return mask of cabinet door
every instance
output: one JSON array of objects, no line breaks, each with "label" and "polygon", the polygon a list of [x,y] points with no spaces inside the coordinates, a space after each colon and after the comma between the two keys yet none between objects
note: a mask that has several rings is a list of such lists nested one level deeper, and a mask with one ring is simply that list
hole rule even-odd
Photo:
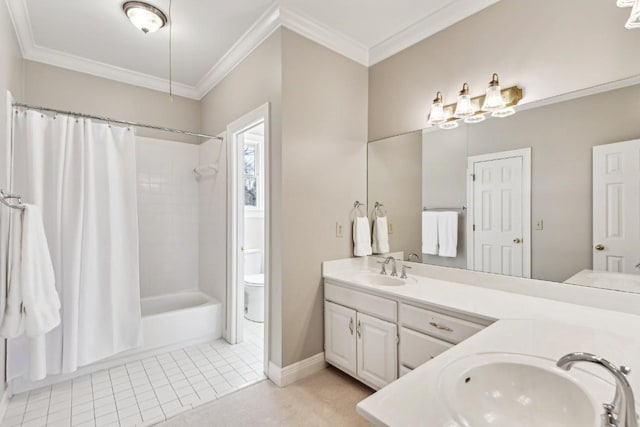
[{"label": "cabinet door", "polygon": [[356,311],[327,301],[325,301],[325,357],[328,362],[347,371],[353,375],[357,374],[356,365],[356,340],[355,336],[356,320]]},{"label": "cabinet door", "polygon": [[381,320],[372,317],[361,313],[357,313],[357,373],[360,378],[374,387],[381,388],[398,378],[397,348],[397,328],[396,324]]}]

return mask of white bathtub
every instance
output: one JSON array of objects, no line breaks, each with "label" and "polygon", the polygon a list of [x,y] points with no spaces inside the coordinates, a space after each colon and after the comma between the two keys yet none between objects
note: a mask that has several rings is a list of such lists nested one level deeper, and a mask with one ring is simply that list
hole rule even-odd
[{"label": "white bathtub", "polygon": [[142,322],[143,332],[143,346],[127,353],[146,352],[183,343],[219,339],[222,335],[222,306],[220,302],[198,291],[186,291],[177,293],[145,298],[141,299]]},{"label": "white bathtub", "polygon": [[219,301],[198,291],[185,291],[177,293],[145,298],[141,299],[143,342],[142,346],[120,353],[109,358],[81,368],[70,374],[48,376],[43,380],[34,382],[18,378],[11,381],[12,393],[18,393],[47,385],[65,381],[76,377],[158,354],[174,350],[191,345],[214,340],[222,337],[222,306]]}]

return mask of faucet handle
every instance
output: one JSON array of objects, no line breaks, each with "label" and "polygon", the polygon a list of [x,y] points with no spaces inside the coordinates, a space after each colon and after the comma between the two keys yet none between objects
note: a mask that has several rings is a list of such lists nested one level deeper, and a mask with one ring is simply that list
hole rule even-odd
[{"label": "faucet handle", "polygon": [[615,409],[614,405],[610,404],[603,404],[604,412],[601,417],[602,421],[602,427],[618,427],[618,424],[614,414],[615,413]]},{"label": "faucet handle", "polygon": [[403,264],[402,267],[401,279],[407,279],[407,274],[406,269],[410,269],[413,268]]},{"label": "faucet handle", "polygon": [[381,264],[381,269],[380,274],[382,275],[386,275],[386,270],[385,268],[386,262],[381,261],[377,261],[378,264]]},{"label": "faucet handle", "polygon": [[629,375],[631,373],[631,369],[630,367],[621,365],[619,368],[620,371],[625,375]]}]

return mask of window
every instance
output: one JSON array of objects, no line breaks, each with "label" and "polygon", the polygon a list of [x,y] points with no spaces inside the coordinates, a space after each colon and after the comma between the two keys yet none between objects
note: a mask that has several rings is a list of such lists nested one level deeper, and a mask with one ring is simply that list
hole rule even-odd
[{"label": "window", "polygon": [[245,140],[244,149],[244,192],[245,208],[257,210],[263,210],[263,204],[262,187],[263,189],[262,165],[262,155],[261,144],[258,142],[250,142]]}]

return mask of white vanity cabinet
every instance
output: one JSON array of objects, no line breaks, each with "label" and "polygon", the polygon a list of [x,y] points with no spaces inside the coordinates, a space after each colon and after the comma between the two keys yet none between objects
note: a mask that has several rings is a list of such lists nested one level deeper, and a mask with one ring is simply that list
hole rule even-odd
[{"label": "white vanity cabinet", "polygon": [[491,324],[490,320],[477,318],[440,307],[432,309],[429,305],[419,306],[399,298],[394,299],[379,296],[360,289],[325,280],[325,358],[327,362],[339,368],[375,389],[379,389],[442,353]]},{"label": "white vanity cabinet", "polygon": [[398,378],[398,355],[397,302],[331,284],[325,284],[325,360],[376,389],[381,388]]}]

